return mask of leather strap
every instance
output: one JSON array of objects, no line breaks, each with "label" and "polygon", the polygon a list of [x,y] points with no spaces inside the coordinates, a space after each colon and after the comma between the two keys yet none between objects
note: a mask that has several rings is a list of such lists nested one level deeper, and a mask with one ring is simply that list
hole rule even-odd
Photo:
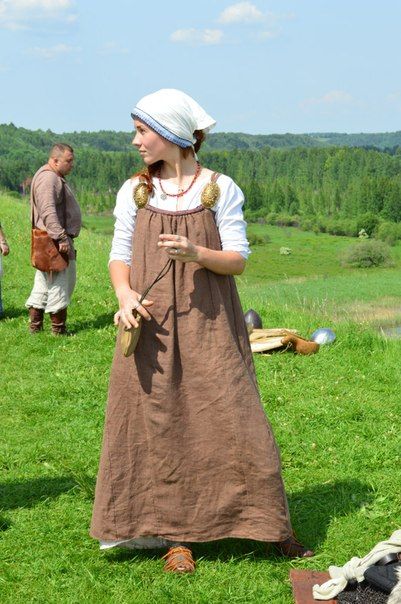
[{"label": "leather strap", "polygon": [[381,566],[384,566],[391,563],[396,562],[400,560],[399,555],[398,553],[391,553],[384,556],[374,564]]}]

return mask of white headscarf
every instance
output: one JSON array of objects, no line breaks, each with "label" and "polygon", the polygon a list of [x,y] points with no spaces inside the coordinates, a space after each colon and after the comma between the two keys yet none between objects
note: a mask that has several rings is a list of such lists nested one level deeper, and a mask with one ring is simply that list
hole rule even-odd
[{"label": "white headscarf", "polygon": [[131,115],[135,119],[139,119],[145,123],[160,135],[183,148],[192,146],[196,141],[193,132],[197,130],[209,131],[217,123],[214,119],[206,113],[204,109],[191,97],[183,92],[175,89],[162,89],[144,97],[138,102]]}]

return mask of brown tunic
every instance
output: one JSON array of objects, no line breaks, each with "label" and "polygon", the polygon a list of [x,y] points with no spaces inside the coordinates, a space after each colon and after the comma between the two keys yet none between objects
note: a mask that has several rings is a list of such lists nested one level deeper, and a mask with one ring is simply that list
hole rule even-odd
[{"label": "brown tunic", "polygon": [[[247,538],[265,541],[282,541],[292,534],[282,479],[279,453],[260,401],[249,342],[238,295],[233,277],[218,275],[196,264],[176,261],[170,271],[153,289],[149,297],[154,301],[152,321],[143,323],[140,339],[133,357],[124,358],[117,342],[112,369],[104,436],[91,530],[92,537],[103,540],[119,540],[150,536],[185,542],[203,542],[229,537]],[[202,207],[182,212],[168,212],[148,206],[138,210],[135,227],[130,279],[132,288],[140,293],[152,281],[166,261],[165,251],[156,247],[160,233],[176,233],[210,249],[222,249],[213,212]]]},{"label": "brown tunic", "polygon": [[59,240],[67,235],[69,238],[71,247],[70,254],[70,258],[75,258],[74,246],[72,240],[79,235],[81,227],[81,211],[74,195],[63,177],[58,175],[47,163],[37,171],[33,178],[31,188],[31,204],[33,215],[33,225],[42,230],[46,230],[49,236],[55,240]]}]

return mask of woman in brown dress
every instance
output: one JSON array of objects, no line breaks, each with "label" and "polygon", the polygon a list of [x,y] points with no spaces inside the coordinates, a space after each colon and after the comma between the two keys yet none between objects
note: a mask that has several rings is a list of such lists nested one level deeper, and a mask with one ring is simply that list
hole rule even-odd
[{"label": "woman in brown dress", "polygon": [[[196,567],[188,544],[232,537],[272,542],[282,555],[307,557],[313,554],[296,541],[292,532],[277,446],[261,405],[246,327],[233,275],[242,273],[249,252],[242,213],[243,194],[230,178],[201,167],[195,155],[206,133],[215,123],[193,99],[180,91],[167,89],[142,98],[132,113],[136,130],[133,143],[143,158],[145,169],[124,183],[117,197],[115,232],[110,260],[110,275],[120,307],[115,320],[127,328],[137,325],[136,312],[141,315],[142,330],[134,355],[125,357],[117,340],[111,375],[103,443],[91,530],[103,549],[118,546],[137,548],[167,547],[165,570],[190,573]],[[141,294],[154,280],[169,258],[171,262],[167,274],[154,285],[150,296],[141,301]]]}]

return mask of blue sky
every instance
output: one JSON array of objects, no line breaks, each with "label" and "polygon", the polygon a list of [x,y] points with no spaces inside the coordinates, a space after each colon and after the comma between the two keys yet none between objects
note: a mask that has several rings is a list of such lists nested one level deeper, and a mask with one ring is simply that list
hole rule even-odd
[{"label": "blue sky", "polygon": [[327,131],[356,132],[392,131],[401,129],[401,0],[279,0],[239,2],[202,0],[195,2],[172,0],[145,2],[120,0],[104,3],[91,0],[0,0],[0,123],[10,123],[32,129],[50,129],[57,132],[106,129],[127,131],[131,129],[130,109],[141,96],[163,87],[179,88],[194,96],[217,121],[216,131],[239,131],[252,133],[317,132]]}]

